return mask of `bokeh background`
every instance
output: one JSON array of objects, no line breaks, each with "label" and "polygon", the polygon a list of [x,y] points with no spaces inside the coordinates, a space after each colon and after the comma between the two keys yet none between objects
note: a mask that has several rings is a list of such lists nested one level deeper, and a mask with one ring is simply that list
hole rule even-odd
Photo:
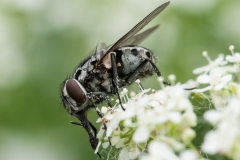
[{"label": "bokeh background", "polygon": [[[104,42],[111,45],[122,36],[144,17],[165,1],[161,0],[103,0],[99,1],[75,0],[1,0],[0,5],[0,160],[66,160],[97,159],[90,146],[87,135],[83,128],[69,124],[69,120],[77,120],[73,117],[70,117],[60,104],[59,87],[67,75],[71,74],[80,61],[99,43]],[[175,74],[178,82],[184,83],[189,79],[194,79],[196,75],[192,75],[192,70],[208,63],[201,52],[207,50],[213,59],[220,53],[230,54],[228,48],[231,44],[235,46],[235,51],[240,51],[240,0],[227,1],[223,0],[172,0],[170,6],[150,23],[148,27],[161,24],[160,28],[140,45],[151,49],[159,59],[157,65],[165,77],[171,74]],[[155,76],[143,81],[145,88],[160,88]],[[89,111],[89,116],[94,125],[97,117],[95,111]]]}]

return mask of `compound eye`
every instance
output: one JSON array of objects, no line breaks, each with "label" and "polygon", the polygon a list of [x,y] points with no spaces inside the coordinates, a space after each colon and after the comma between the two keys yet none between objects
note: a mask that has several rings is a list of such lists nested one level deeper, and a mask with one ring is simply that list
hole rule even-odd
[{"label": "compound eye", "polygon": [[66,90],[69,96],[70,97],[77,103],[84,103],[86,101],[86,97],[85,93],[80,86],[81,84],[75,80],[73,79],[71,79],[67,81],[65,85],[66,85]]}]

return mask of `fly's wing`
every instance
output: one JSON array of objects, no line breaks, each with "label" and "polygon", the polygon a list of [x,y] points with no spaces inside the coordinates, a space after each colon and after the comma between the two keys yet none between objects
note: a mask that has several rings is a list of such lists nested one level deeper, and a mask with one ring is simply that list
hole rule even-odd
[{"label": "fly's wing", "polygon": [[114,50],[115,49],[119,47],[126,41],[130,38],[135,35],[145,26],[160,13],[168,6],[170,2],[168,1],[160,6],[154,10],[141,21],[135,26],[127,33],[122,37],[112,46],[110,48],[102,58],[99,62],[98,66],[99,65],[103,64],[104,62],[109,63],[110,59],[109,60],[110,56],[109,53],[113,52]]},{"label": "fly's wing", "polygon": [[158,25],[155,26],[144,31],[138,34],[136,34],[136,35],[129,38],[122,43],[121,46],[132,45],[138,45],[152,33],[160,26]]}]

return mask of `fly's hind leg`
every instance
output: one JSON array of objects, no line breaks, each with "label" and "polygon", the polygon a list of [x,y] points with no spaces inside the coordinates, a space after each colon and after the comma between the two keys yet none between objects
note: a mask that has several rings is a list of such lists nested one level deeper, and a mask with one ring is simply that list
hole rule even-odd
[{"label": "fly's hind leg", "polygon": [[[159,76],[157,77],[161,77],[161,73],[156,66],[151,60],[145,59],[130,75],[125,79],[125,83],[132,83],[132,82],[139,73],[141,69],[143,69],[148,62],[149,62],[154,69],[155,73]],[[186,90],[193,90],[198,88],[196,87],[192,87],[194,88],[183,88]],[[163,84],[171,86],[171,84],[169,82],[163,81]],[[143,88],[141,84],[140,83],[140,87]]]},{"label": "fly's hind leg", "polygon": [[[142,69],[143,69],[148,62],[150,63],[158,77],[161,77],[161,73],[156,66],[151,60],[146,59],[131,73],[125,80],[126,83],[132,83],[132,82],[139,73],[141,70]],[[172,85],[168,82],[164,81],[162,82],[167,85]]]}]

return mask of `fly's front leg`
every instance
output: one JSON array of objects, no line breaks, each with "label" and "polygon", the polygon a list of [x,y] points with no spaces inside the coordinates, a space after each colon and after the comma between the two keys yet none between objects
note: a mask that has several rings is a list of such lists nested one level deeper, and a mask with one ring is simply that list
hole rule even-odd
[{"label": "fly's front leg", "polygon": [[[156,66],[151,60],[146,59],[131,73],[125,80],[126,83],[132,83],[132,82],[139,73],[141,70],[142,69],[143,69],[148,62],[150,63],[158,77],[161,77],[161,73]],[[162,82],[167,85],[172,85],[168,82],[164,81]]]},{"label": "fly's front leg", "polygon": [[[86,131],[87,131],[89,138],[89,140],[93,149],[95,150],[98,144],[98,140],[95,135],[94,136],[91,129],[92,127],[96,129],[93,129],[94,132],[96,132],[95,130],[97,129],[94,127],[93,126],[88,120],[87,117],[87,109],[85,109],[80,111],[76,113],[71,114],[73,115],[79,119],[81,123],[75,123],[77,122],[72,123],[75,124],[83,126]],[[98,154],[99,156],[99,153]]]},{"label": "fly's front leg", "polygon": [[[95,109],[95,110],[100,118],[103,119],[103,117],[100,111],[96,105],[92,100],[90,100]],[[107,127],[105,123],[103,122],[104,129],[107,130]],[[111,139],[112,138],[108,137],[109,143],[111,147]],[[95,136],[96,136],[96,135],[95,134]]]},{"label": "fly's front leg", "polygon": [[112,75],[113,73],[113,80],[112,78],[113,82],[113,87],[114,91],[117,95],[119,100],[119,104],[120,104],[122,109],[125,111],[124,107],[123,107],[121,99],[119,93],[119,85],[120,87],[119,82],[120,81],[118,75],[116,63],[116,57],[114,53],[111,53],[111,64],[113,72]]},{"label": "fly's front leg", "polygon": [[[88,122],[89,124],[94,133],[95,138],[97,134],[97,130],[95,126],[89,121]],[[83,124],[78,122],[72,121],[70,121],[71,124],[78,125],[83,127]]]}]

